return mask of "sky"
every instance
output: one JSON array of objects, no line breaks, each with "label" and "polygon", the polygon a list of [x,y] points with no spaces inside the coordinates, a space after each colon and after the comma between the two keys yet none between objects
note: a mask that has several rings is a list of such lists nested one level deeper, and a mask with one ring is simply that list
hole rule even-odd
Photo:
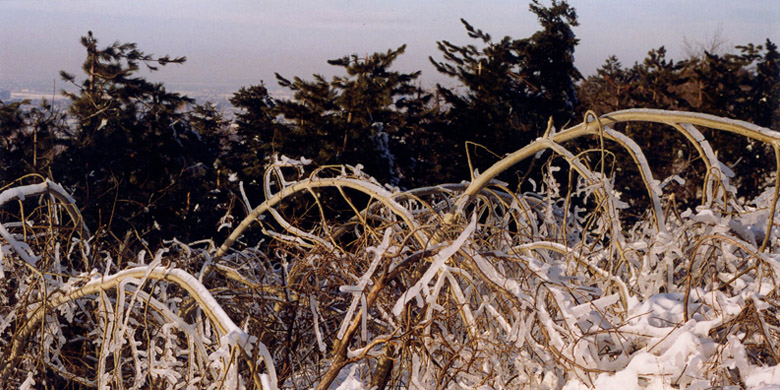
[{"label": "sky", "polygon": [[[315,73],[332,76],[338,69],[327,64],[327,60],[351,54],[363,55],[407,45],[406,53],[395,62],[396,69],[402,71],[422,70],[422,82],[425,87],[449,81],[435,72],[427,57],[441,58],[436,48],[436,41],[447,40],[457,44],[472,43],[460,22],[461,18],[490,34],[496,41],[507,35],[517,39],[527,37],[540,28],[526,1],[492,0],[475,1],[453,0],[332,0],[216,0],[74,0],[64,1],[0,0],[0,83],[11,81],[59,81],[58,70],[79,73],[85,54],[78,40],[91,29],[102,47],[114,41],[135,42],[142,51],[159,55],[188,56],[184,65],[171,65],[147,77],[170,85],[189,88],[236,88],[264,82],[273,90],[275,84],[274,71],[289,78],[297,75],[308,80]],[[649,50],[664,45],[673,60],[686,58],[685,42],[706,43],[718,34],[729,47],[750,42],[761,44],[768,38],[780,44],[780,0],[570,0],[569,4],[576,8],[580,25],[573,30],[581,42],[575,52],[575,64],[584,75],[593,74],[609,55],[615,54],[626,67],[641,61]]]}]

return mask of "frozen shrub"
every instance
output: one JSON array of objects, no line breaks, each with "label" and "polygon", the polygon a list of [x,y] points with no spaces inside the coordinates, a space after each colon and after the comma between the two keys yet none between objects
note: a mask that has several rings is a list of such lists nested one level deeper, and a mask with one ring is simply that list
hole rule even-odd
[{"label": "frozen shrub", "polygon": [[[761,387],[780,380],[780,303],[777,290],[780,265],[777,217],[778,181],[752,201],[741,200],[732,182],[733,174],[698,129],[726,131],[780,148],[779,133],[742,122],[699,114],[650,110],[625,110],[598,117],[589,114],[582,124],[558,132],[552,129],[467,182],[402,191],[379,183],[357,166],[310,167],[308,161],[278,158],[267,168],[264,180],[266,201],[253,209],[219,248],[210,241],[186,244],[175,241],[152,253],[127,254],[95,248],[70,197],[55,184],[47,181],[5,189],[0,195],[0,206],[23,205],[3,215],[0,323],[3,379],[12,386],[162,388],[497,388],[585,389],[619,384],[628,388],[707,388],[711,386]],[[707,175],[702,178],[655,178],[642,149],[612,125],[632,121],[660,122],[684,135],[699,153]],[[628,224],[620,217],[630,205],[615,188],[615,176],[608,164],[611,148],[624,148],[636,164],[651,205],[636,223]],[[515,164],[546,151],[554,156],[542,167],[545,179],[531,192],[516,192],[495,178]],[[680,211],[665,189],[671,181],[700,180],[700,206]],[[593,136],[602,147],[582,152],[567,148],[569,140]],[[242,235],[254,223],[269,239],[258,243],[240,242]]]}]

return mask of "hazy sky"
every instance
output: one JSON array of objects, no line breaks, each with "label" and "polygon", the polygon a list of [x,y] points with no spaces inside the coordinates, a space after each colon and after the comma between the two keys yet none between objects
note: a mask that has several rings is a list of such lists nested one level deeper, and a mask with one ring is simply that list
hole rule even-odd
[{"label": "hazy sky", "polygon": [[[460,44],[470,42],[458,18],[463,18],[492,35],[495,41],[506,35],[516,38],[526,37],[540,28],[526,1],[391,0],[308,0],[304,1],[228,0],[216,1],[194,0],[80,0],[58,1],[0,0],[0,80],[55,80],[60,69],[78,74],[85,54],[78,39],[91,29],[102,47],[114,41],[137,42],[140,49],[148,53],[188,56],[187,64],[169,66],[152,78],[172,84],[237,87],[264,82],[272,89],[276,87],[273,73],[310,78],[311,73],[332,74],[326,60],[354,53],[363,54],[395,48],[406,42],[408,51],[397,61],[397,69],[405,71],[422,70],[424,86],[443,80],[428,63],[427,57],[440,58],[436,48],[436,40],[447,40]],[[673,59],[685,58],[684,40],[705,42],[719,30],[730,47],[749,42],[761,44],[767,37],[780,44],[780,0],[623,0],[570,0],[578,13],[580,25],[573,30],[581,41],[575,52],[576,64],[585,76],[592,73],[613,53],[627,66],[642,60],[648,50],[664,45]]]}]

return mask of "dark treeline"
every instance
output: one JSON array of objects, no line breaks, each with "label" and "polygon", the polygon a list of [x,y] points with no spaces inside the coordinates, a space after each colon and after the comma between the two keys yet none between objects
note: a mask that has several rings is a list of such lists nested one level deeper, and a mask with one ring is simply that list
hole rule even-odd
[{"label": "dark treeline", "polygon": [[[406,73],[393,70],[393,62],[404,53],[404,46],[361,57],[350,55],[327,62],[342,74],[329,80],[315,74],[309,79],[276,74],[276,82],[293,93],[291,100],[271,97],[262,81],[236,91],[230,101],[239,111],[235,118],[224,118],[212,103],[197,105],[193,100],[139,77],[139,70],[184,63],[186,58],[158,57],[141,52],[135,44],[117,42],[103,48],[91,33],[81,39],[87,55],[80,76],[61,71],[62,78],[77,88],[67,95],[71,104],[66,113],[47,104],[32,106],[25,102],[0,102],[0,185],[6,186],[45,177],[60,183],[73,193],[91,228],[122,242],[153,244],[174,237],[185,240],[214,237],[219,223],[246,215],[238,195],[241,182],[255,205],[262,200],[261,180],[265,163],[276,154],[313,159],[318,164],[363,164],[365,171],[385,183],[404,188],[469,179],[473,168],[483,170],[506,153],[514,151],[542,134],[550,117],[558,128],[580,121],[586,109],[601,114],[625,108],[640,107],[696,111],[745,120],[766,127],[780,129],[780,55],[774,42],[736,46],[731,53],[702,52],[680,61],[669,60],[663,47],[651,50],[643,61],[626,68],[614,55],[593,75],[584,78],[574,65],[576,12],[566,1],[554,1],[547,7],[534,0],[529,8],[537,17],[541,28],[529,38],[496,38],[464,21],[465,32],[473,42],[461,47],[445,40],[438,42],[439,52],[429,58],[437,71],[455,80],[456,88],[438,85],[433,91],[419,88],[420,72]],[[757,191],[767,182],[774,159],[769,147],[718,134],[707,134],[715,149],[727,157],[742,182]],[[679,171],[703,169],[688,157],[695,155],[670,132],[647,127],[621,128],[648,151],[658,179]],[[615,155],[613,174],[626,177],[622,192],[645,191],[639,186],[632,186],[630,169],[619,161],[627,157]],[[531,167],[522,165],[508,181],[522,187]],[[678,185],[680,199],[694,198],[692,185]]]}]

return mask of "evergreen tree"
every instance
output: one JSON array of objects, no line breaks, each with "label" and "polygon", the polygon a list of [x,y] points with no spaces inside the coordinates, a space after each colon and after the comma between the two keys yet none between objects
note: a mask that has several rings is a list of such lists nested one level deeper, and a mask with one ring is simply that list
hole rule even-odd
[{"label": "evergreen tree", "polygon": [[233,154],[232,148],[236,138],[231,133],[230,124],[230,120],[226,119],[217,109],[213,103],[207,102],[208,103],[195,105],[187,114],[187,119],[193,131],[199,135],[202,148],[199,152],[201,161],[213,161],[212,165],[215,170],[215,179],[217,188],[221,188],[225,178],[229,177],[231,172],[227,166],[226,160],[231,159]]},{"label": "evergreen tree", "polygon": [[29,101],[21,101],[6,104],[0,100],[0,178],[2,178],[0,186],[5,185],[11,180],[13,180],[27,172],[24,167],[26,159],[24,148],[21,148],[19,140],[26,136],[24,132],[27,125],[25,116],[22,107],[25,104],[29,104]]},{"label": "evergreen tree", "polygon": [[90,223],[122,235],[126,229],[135,230],[150,241],[176,236],[184,240],[196,229],[213,229],[197,219],[187,220],[188,215],[201,207],[189,185],[203,177],[210,164],[203,164],[197,157],[199,138],[190,128],[183,109],[194,100],[176,93],[170,92],[160,83],[152,83],[137,75],[141,63],[150,71],[172,63],[181,64],[186,58],[154,57],[139,51],[134,43],[116,43],[99,49],[97,40],[90,31],[81,41],[88,54],[82,68],[86,77],[79,83],[74,75],[61,71],[62,78],[76,86],[77,92],[62,92],[71,99],[70,114],[79,122],[68,149],[59,157],[54,171],[55,179],[69,186],[81,204],[86,205],[85,219]]},{"label": "evergreen tree", "polygon": [[[661,46],[648,52],[642,63],[636,63],[629,69],[622,69],[614,56],[609,58],[603,67],[581,87],[583,101],[589,103],[580,110],[594,109],[599,114],[604,114],[614,110],[632,108],[648,108],[674,110],[686,110],[691,106],[686,98],[686,84],[691,82],[686,70],[687,63],[667,59],[665,47]],[[627,135],[643,149],[655,177],[662,180],[674,174],[684,177],[700,177],[702,167],[691,163],[696,151],[683,136],[667,126],[648,123],[633,123],[628,126],[619,124],[614,127]],[[618,188],[634,207],[633,211],[638,214],[646,210],[649,201],[638,170],[630,155],[616,146],[615,150],[614,173],[617,177]],[[679,203],[683,205],[695,199],[695,191],[699,183],[690,179],[683,185],[671,181],[666,190],[673,191]],[[604,105],[605,101],[615,103]]]},{"label": "evergreen tree", "polygon": [[[697,102],[696,111],[743,120],[765,126],[771,126],[771,117],[767,116],[769,105],[765,105],[762,99],[771,104],[771,90],[773,81],[776,86],[779,75],[772,75],[771,66],[771,49],[767,47],[768,62],[762,54],[763,46],[751,44],[736,46],[739,52],[720,55],[707,52],[700,58],[691,59],[689,66],[693,71],[698,95],[693,100]],[[773,152],[769,146],[759,142],[720,131],[716,131],[706,135],[721,159],[732,167],[744,195],[750,197],[756,195],[766,186],[769,173],[774,169]],[[778,105],[776,97],[773,104]]]},{"label": "evergreen tree", "polygon": [[780,130],[780,54],[778,51],[778,46],[768,39],[767,39],[764,46],[765,53],[756,65],[756,74],[753,80],[751,98],[751,105],[753,109],[752,120],[758,125],[771,128],[776,130]]},{"label": "evergreen tree", "polygon": [[198,134],[200,142],[190,147],[197,152],[197,160],[203,164],[203,174],[197,176],[187,184],[191,190],[192,201],[196,202],[200,207],[190,213],[189,220],[196,219],[206,222],[204,228],[199,230],[199,234],[196,238],[204,238],[209,237],[217,241],[224,239],[230,231],[217,228],[245,215],[245,211],[236,215],[233,210],[238,198],[237,174],[235,168],[241,161],[237,153],[239,149],[238,138],[235,131],[235,126],[219,111],[214,103],[209,102],[193,106],[187,114],[188,120],[193,131]]},{"label": "evergreen tree", "polygon": [[26,120],[21,106],[30,102],[24,101],[10,103],[6,104],[0,100],[0,176],[4,181],[14,179],[23,172],[20,168],[24,159],[23,154],[23,149],[18,146],[17,140],[24,136],[23,131],[26,126]]},{"label": "evergreen tree", "polygon": [[[484,45],[481,49],[474,45],[457,46],[447,41],[437,42],[438,47],[444,57],[443,61],[430,60],[439,72],[456,79],[467,88],[465,93],[438,85],[437,90],[448,108],[444,115],[447,125],[445,136],[454,150],[462,151],[466,141],[475,142],[500,155],[520,148],[542,134],[551,116],[559,127],[572,120],[577,99],[574,82],[582,77],[573,62],[574,49],[578,42],[571,28],[578,25],[576,11],[565,1],[553,1],[549,8],[533,0],[530,7],[543,28],[529,38],[517,39],[506,37],[495,43],[490,35],[462,20],[469,36]],[[466,159],[463,153],[455,153],[448,165],[461,170],[452,177],[463,177]]]},{"label": "evergreen tree", "polygon": [[261,84],[239,89],[230,99],[231,104],[239,110],[234,121],[237,140],[231,143],[231,151],[226,160],[226,164],[232,171],[237,173],[239,179],[249,186],[248,192],[262,199],[262,189],[260,188],[265,166],[271,156],[275,153],[281,153],[284,148],[287,130],[275,121],[275,102],[270,96],[265,86]]},{"label": "evergreen tree", "polygon": [[45,100],[37,107],[29,107],[29,101],[24,100],[7,104],[0,101],[0,180],[7,181],[14,180],[25,174],[32,173],[38,173],[46,176],[50,164],[64,144],[63,140],[68,136],[69,132],[64,113],[55,108],[52,104]]},{"label": "evergreen tree", "polygon": [[642,107],[650,107],[660,109],[683,109],[688,107],[687,101],[682,97],[679,87],[688,81],[681,71],[684,65],[683,63],[676,63],[672,60],[667,60],[665,46],[657,49],[650,50],[643,63],[634,65],[635,79],[631,86],[629,93],[635,106]]},{"label": "evergreen tree", "polygon": [[[779,104],[778,89],[780,74],[777,63],[778,54],[774,44],[767,40],[766,48],[751,44],[736,47],[739,53],[714,54],[707,51],[680,62],[667,60],[664,47],[650,51],[644,61],[626,70],[621,68],[616,58],[610,57],[598,72],[579,86],[583,104],[580,110],[593,109],[600,113],[631,107],[642,107],[681,110],[693,110],[720,116],[739,119],[765,126],[773,126],[772,114],[777,118]],[[691,177],[702,177],[703,165],[696,162],[696,151],[689,146],[689,142],[665,126],[633,124],[629,127],[617,126],[647,151],[647,155],[656,176],[662,179],[674,174]],[[712,131],[705,134],[712,147],[718,152],[720,159],[732,167],[747,197],[755,195],[765,186],[774,159],[770,147],[761,143],[720,131]],[[639,206],[644,204],[635,171],[629,168],[623,175],[621,190]],[[678,203],[692,206],[698,183],[692,180],[675,189]],[[632,167],[627,155],[618,153],[618,167]]]},{"label": "evergreen tree", "polygon": [[634,79],[634,73],[629,69],[625,69],[616,56],[612,55],[605,62],[597,71],[596,75],[592,75],[582,82],[579,87],[580,107],[579,111],[583,113],[588,110],[592,110],[597,113],[606,113],[632,107],[631,99],[628,93]]},{"label": "evergreen tree", "polygon": [[[417,125],[428,115],[427,104],[431,97],[414,84],[421,72],[405,73],[390,70],[392,63],[405,51],[405,45],[395,50],[373,54],[363,59],[355,55],[328,61],[329,64],[343,68],[347,76],[334,77],[329,83],[320,75],[314,75],[314,81],[305,81],[297,77],[291,81],[277,74],[279,84],[295,93],[292,100],[279,100],[273,112],[282,116],[290,130],[285,138],[288,142],[282,146],[282,153],[294,156],[306,156],[321,164],[343,163],[364,165],[367,172],[384,182],[401,185],[401,167],[416,158],[410,148],[397,147],[407,142],[407,137],[417,137]],[[399,156],[394,155],[397,149],[405,150],[406,154]]]},{"label": "evergreen tree", "polygon": [[389,70],[392,64],[406,49],[404,45],[395,50],[389,50],[385,53],[376,53],[363,59],[355,55],[328,61],[329,64],[343,68],[347,76],[335,77],[331,83],[338,93],[337,102],[343,115],[340,116],[341,125],[344,129],[344,137],[340,152],[344,161],[359,161],[366,166],[370,173],[385,181],[395,185],[400,184],[401,166],[409,166],[410,161],[398,161],[406,156],[398,153],[400,145],[407,145],[406,137],[418,137],[415,127],[425,114],[430,96],[413,84],[422,72],[404,73]]},{"label": "evergreen tree", "polygon": [[[230,124],[230,122],[223,114],[219,112],[216,105],[211,102],[205,102],[207,103],[194,105],[187,113],[188,120],[193,131],[201,135],[202,137],[212,133],[219,134],[225,133]],[[208,142],[216,141],[216,143],[208,145],[218,149],[222,148],[220,140],[216,138]]]}]

